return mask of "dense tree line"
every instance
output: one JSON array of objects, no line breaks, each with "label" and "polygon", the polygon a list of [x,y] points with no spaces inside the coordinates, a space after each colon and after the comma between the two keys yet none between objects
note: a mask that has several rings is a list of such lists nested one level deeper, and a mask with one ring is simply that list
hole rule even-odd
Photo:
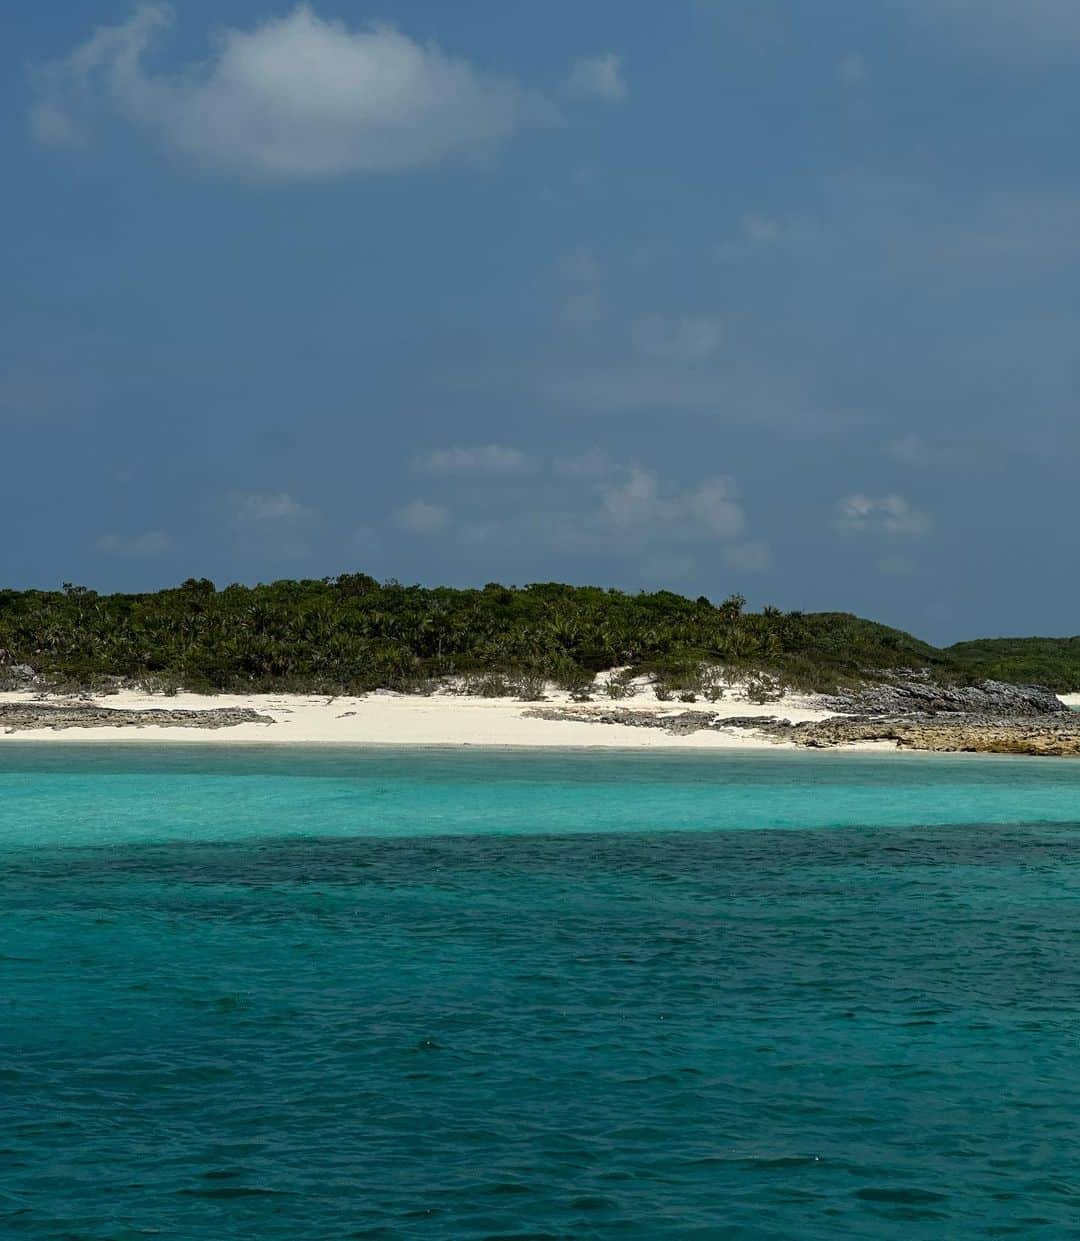
[{"label": "dense tree line", "polygon": [[[360,692],[377,688],[422,689],[441,677],[464,676],[480,689],[503,678],[548,679],[574,689],[607,668],[631,666],[676,685],[708,663],[772,671],[794,686],[821,690],[879,669],[924,668],[937,677],[975,679],[990,663],[969,643],[963,656],[933,648],[905,633],[843,613],[747,612],[742,597],[689,599],[667,592],[628,594],[619,591],[548,583],[516,588],[492,584],[476,590],[408,586],[351,573],[331,579],[290,581],[216,589],[211,581],[190,579],[177,588],[144,594],[101,594],[68,584],[61,592],[0,590],[0,669],[26,665],[61,684],[92,685],[110,677],[167,688]],[[1067,661],[1042,660],[1043,679],[1062,689],[1080,687],[1080,648]],[[1013,650],[1006,667],[1011,680],[1027,680],[1023,658]]]},{"label": "dense tree line", "polygon": [[1062,638],[1011,638],[983,639],[956,644],[948,649],[948,654],[961,671],[972,670],[979,676],[1014,683],[1028,683],[1045,685],[1059,692],[1080,692],[1080,636]]}]

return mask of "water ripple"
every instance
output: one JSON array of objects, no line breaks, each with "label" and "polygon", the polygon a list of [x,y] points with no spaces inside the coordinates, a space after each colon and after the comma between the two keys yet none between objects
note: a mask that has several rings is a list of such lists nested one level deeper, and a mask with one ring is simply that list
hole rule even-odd
[{"label": "water ripple", "polygon": [[951,827],[371,839],[312,838],[15,850],[0,867],[0,1236],[104,1241],[153,1235],[219,1241],[307,1237],[894,1238],[1074,1235],[1080,1202],[1080,1080],[1078,1076],[1080,828],[1068,825]]}]

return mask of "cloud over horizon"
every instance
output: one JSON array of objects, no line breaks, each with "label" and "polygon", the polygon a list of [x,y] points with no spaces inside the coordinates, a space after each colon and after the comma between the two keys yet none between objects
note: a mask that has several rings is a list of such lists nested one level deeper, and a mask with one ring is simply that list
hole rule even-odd
[{"label": "cloud over horizon", "polygon": [[745,525],[745,517],[735,497],[731,481],[723,478],[707,479],[694,488],[674,493],[663,493],[657,474],[636,464],[626,468],[620,481],[607,484],[602,490],[602,509],[606,520],[616,528],[627,530],[644,527],[654,530],[665,529],[703,532],[719,539],[731,539],[741,534]]},{"label": "cloud over horizon", "polygon": [[148,132],[176,154],[240,173],[285,179],[412,169],[506,139],[519,124],[527,101],[517,83],[488,74],[431,43],[419,44],[387,23],[351,28],[342,21],[322,19],[307,3],[245,31],[227,26],[219,32],[208,60],[170,73],[151,72],[145,64],[148,53],[174,23],[174,8],[157,0],[146,0],[120,25],[100,27],[68,56],[40,67],[34,76],[36,95],[30,117],[31,131],[41,143],[62,147],[88,144],[92,123],[102,115],[114,115]]},{"label": "cloud over horizon", "polygon": [[[602,0],[591,6],[393,4],[387,8],[343,1],[88,0],[69,6],[10,0],[0,63],[12,93],[3,233],[6,376],[0,379],[7,524],[20,533],[0,547],[1,585],[83,581],[138,590],[186,573],[222,581],[332,574],[352,564],[407,582],[566,580],[726,595],[808,611],[839,608],[955,639],[981,630],[1073,632],[1080,588],[1058,571],[1077,538],[1068,511],[1079,441],[1076,290],[1080,260],[1080,172],[1074,158],[1080,7],[1065,0],[945,0],[870,7],[848,0],[812,12],[795,0],[692,0],[678,12]],[[928,619],[930,603],[949,606],[953,620]]]},{"label": "cloud over horizon", "polygon": [[920,536],[928,532],[932,523],[928,515],[915,509],[905,497],[895,494],[874,498],[861,493],[856,493],[843,498],[838,507],[838,521],[842,528],[859,531],[876,530],[892,535],[909,536]]}]

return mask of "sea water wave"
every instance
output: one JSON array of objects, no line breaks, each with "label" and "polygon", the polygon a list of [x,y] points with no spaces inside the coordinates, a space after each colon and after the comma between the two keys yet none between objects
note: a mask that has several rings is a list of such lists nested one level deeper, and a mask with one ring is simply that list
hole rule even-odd
[{"label": "sea water wave", "polygon": [[1075,1237],[1080,1201],[1079,975],[1080,767],[1061,762],[809,756],[246,753],[20,748],[0,758],[0,1235],[31,1238],[564,1237]]}]

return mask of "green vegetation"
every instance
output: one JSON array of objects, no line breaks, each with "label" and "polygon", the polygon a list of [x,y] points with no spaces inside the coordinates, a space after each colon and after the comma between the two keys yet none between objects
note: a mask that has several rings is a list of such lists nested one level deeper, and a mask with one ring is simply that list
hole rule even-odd
[{"label": "green vegetation", "polygon": [[1009,638],[983,639],[960,643],[948,648],[945,652],[957,666],[974,676],[1016,683],[1042,684],[1061,692],[1080,692],[1080,636],[1064,638]]},{"label": "green vegetation", "polygon": [[[146,594],[100,595],[84,587],[67,585],[59,592],[0,590],[0,670],[25,664],[61,685],[95,686],[110,676],[161,689],[360,692],[382,687],[422,691],[440,677],[461,676],[471,692],[536,697],[545,679],[581,691],[599,671],[626,666],[653,675],[661,692],[679,699],[720,697],[724,687],[709,666],[759,672],[762,695],[778,680],[799,688],[825,690],[894,668],[924,669],[936,679],[969,681],[991,676],[1014,681],[1037,681],[1061,690],[1080,688],[1080,639],[974,642],[941,651],[903,632],[844,613],[746,612],[740,595],[715,604],[664,592],[635,594],[550,583],[517,588],[491,584],[480,590],[429,589],[352,574],[325,580],[282,581],[253,587],[233,585],[219,591],[207,580],[188,580],[177,588]],[[626,679],[613,678],[606,691],[616,698],[626,690]]]}]

